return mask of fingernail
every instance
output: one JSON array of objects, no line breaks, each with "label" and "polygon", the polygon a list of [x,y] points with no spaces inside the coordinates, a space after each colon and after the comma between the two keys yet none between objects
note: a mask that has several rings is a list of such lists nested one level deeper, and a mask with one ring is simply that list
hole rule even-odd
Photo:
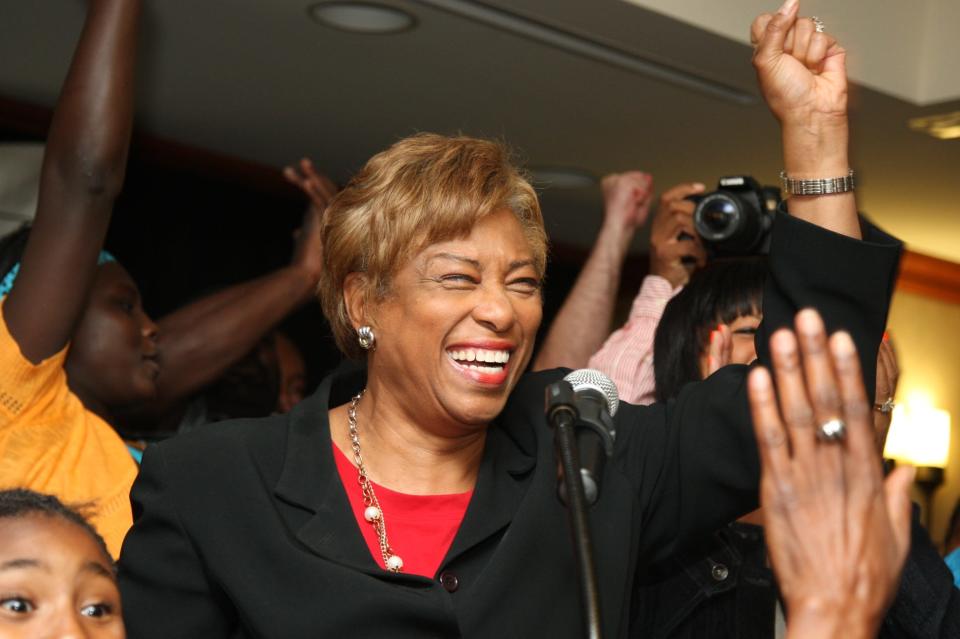
[{"label": "fingernail", "polygon": [[818,312],[814,309],[808,307],[799,311],[796,317],[796,325],[799,331],[807,333],[820,330],[822,326],[822,320]]},{"label": "fingernail", "polygon": [[833,349],[835,355],[844,356],[851,355],[855,350],[855,345],[850,335],[845,331],[838,331],[830,338]]},{"label": "fingernail", "polygon": [[890,338],[890,334],[889,331],[885,331],[883,334],[882,340],[885,342],[889,342]]},{"label": "fingernail", "polygon": [[710,344],[712,345],[714,342],[717,334],[717,330],[712,330],[710,334]]},{"label": "fingernail", "polygon": [[798,0],[786,0],[779,10],[780,14],[785,16],[790,14],[796,4]]},{"label": "fingernail", "polygon": [[698,190],[704,190],[706,186],[702,183],[693,183],[693,187]]}]

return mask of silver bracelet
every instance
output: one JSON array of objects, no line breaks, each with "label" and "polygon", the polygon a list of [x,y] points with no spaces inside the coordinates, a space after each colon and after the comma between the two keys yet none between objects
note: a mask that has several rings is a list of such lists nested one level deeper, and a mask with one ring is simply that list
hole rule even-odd
[{"label": "silver bracelet", "polygon": [[785,194],[802,196],[825,195],[851,192],[855,190],[855,175],[854,170],[850,169],[848,175],[840,177],[817,179],[802,179],[789,177],[784,170],[780,172],[781,187]]}]

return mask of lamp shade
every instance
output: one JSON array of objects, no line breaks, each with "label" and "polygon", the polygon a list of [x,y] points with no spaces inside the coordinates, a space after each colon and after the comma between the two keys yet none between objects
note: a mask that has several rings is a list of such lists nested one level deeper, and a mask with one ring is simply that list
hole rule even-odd
[{"label": "lamp shade", "polygon": [[884,450],[884,457],[889,458],[919,466],[945,468],[948,461],[950,442],[950,414],[946,411],[922,403],[914,404],[899,405],[894,409],[892,422]]}]

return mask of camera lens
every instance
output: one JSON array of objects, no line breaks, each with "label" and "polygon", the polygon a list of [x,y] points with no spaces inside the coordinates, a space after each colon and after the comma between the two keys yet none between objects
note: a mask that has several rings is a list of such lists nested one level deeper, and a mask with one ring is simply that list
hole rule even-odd
[{"label": "camera lens", "polygon": [[740,207],[734,199],[723,193],[717,192],[706,197],[699,202],[694,214],[694,221],[697,232],[705,239],[715,242],[720,242],[734,235],[738,229],[741,215]]}]

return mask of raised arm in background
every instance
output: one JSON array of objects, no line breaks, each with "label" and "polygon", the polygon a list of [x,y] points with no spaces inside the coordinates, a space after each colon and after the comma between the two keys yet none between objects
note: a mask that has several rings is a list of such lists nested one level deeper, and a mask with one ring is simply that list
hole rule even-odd
[{"label": "raised arm in background", "polygon": [[137,41],[137,25],[141,8],[140,0],[90,0],[85,25],[54,111],[43,160],[36,217],[22,258],[16,283],[3,305],[4,318],[23,355],[35,364],[63,349],[70,339],[90,292],[115,199],[123,186],[133,115],[133,88]]},{"label": "raised arm in background", "polygon": [[588,366],[606,373],[616,384],[621,399],[636,404],[653,403],[655,386],[653,362],[653,350],[654,336],[665,306],[671,298],[688,280],[692,271],[705,264],[705,252],[693,226],[694,203],[684,198],[704,191],[704,185],[699,183],[682,183],[671,188],[661,195],[659,206],[652,222],[650,245],[650,272],[644,279],[639,292],[633,303],[627,322],[608,337],[599,350],[590,357]]},{"label": "raised arm in background", "polygon": [[315,171],[309,159],[302,159],[299,172],[291,166],[284,169],[284,176],[308,195],[309,205],[296,236],[296,243],[290,265],[258,278],[229,287],[200,299],[159,319],[161,366],[156,399],[140,407],[135,417],[160,416],[177,402],[189,396],[215,380],[228,368],[252,349],[265,334],[294,310],[314,297],[323,265],[321,235],[323,212],[338,188],[330,179]]},{"label": "raised arm in background", "polygon": [[532,366],[532,371],[558,367],[581,368],[586,366],[589,358],[601,345],[609,332],[624,260],[636,230],[646,221],[652,197],[652,177],[640,170],[605,176],[602,183],[604,199],[604,219],[593,248],[574,285],[552,323]]}]

